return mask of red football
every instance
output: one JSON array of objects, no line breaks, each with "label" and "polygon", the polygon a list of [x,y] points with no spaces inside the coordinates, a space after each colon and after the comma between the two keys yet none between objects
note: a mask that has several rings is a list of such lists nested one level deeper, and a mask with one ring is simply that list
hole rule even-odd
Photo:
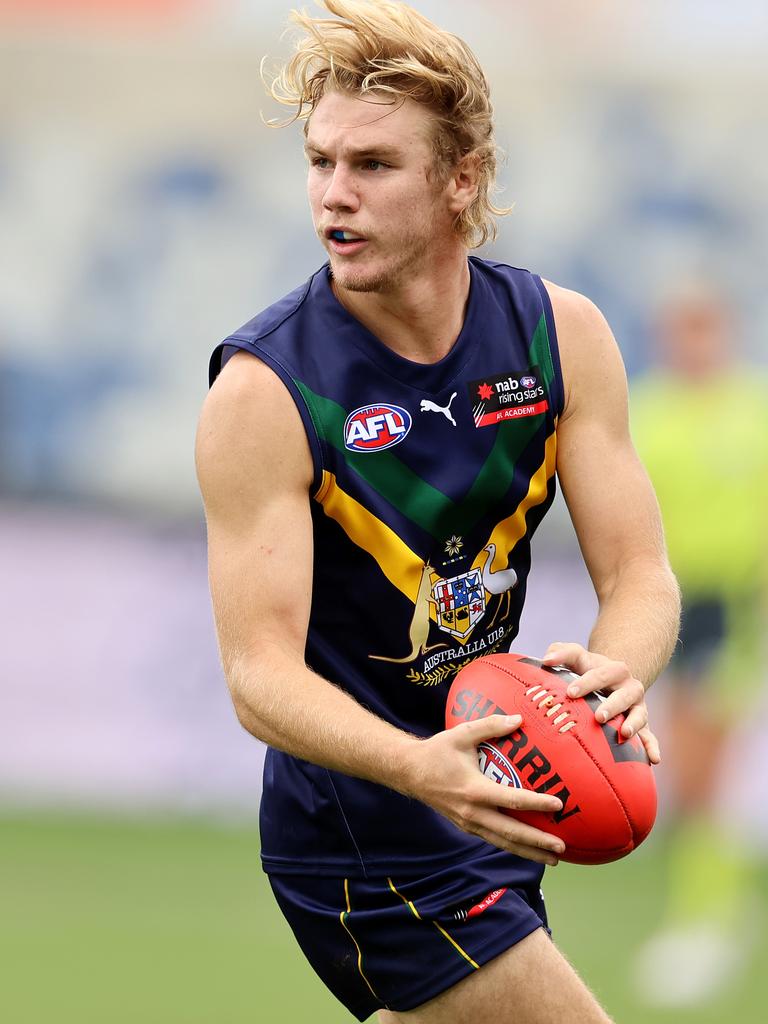
[{"label": "red football", "polygon": [[446,705],[446,728],[496,713],[522,715],[522,727],[507,736],[481,744],[478,749],[481,771],[498,783],[556,795],[564,805],[559,813],[515,812],[513,816],[562,839],[567,847],[560,859],[581,864],[598,864],[617,860],[634,850],[648,835],[655,821],[657,800],[653,771],[640,738],[622,739],[619,731],[625,716],[620,715],[601,725],[593,717],[601,699],[597,693],[574,699],[565,695],[568,684],[577,677],[565,668],[547,668],[534,658],[510,653],[477,658],[458,673],[449,692]]}]

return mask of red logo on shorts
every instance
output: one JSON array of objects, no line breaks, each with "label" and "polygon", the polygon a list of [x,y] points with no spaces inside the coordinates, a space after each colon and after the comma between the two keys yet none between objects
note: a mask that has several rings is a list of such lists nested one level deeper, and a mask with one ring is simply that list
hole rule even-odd
[{"label": "red logo on shorts", "polygon": [[470,918],[481,914],[490,907],[494,905],[506,892],[508,888],[504,887],[490,892],[483,900],[473,906],[468,910],[460,910],[456,912],[456,918],[460,921],[465,921]]}]

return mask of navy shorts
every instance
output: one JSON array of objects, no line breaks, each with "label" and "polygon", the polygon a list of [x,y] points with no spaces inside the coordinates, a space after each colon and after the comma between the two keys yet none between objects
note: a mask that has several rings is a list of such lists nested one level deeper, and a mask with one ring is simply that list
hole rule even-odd
[{"label": "navy shorts", "polygon": [[542,866],[494,849],[486,855],[428,875],[356,878],[269,874],[269,879],[278,903],[308,961],[325,984],[360,1022],[379,1010],[408,1011],[433,998],[540,927],[548,929],[544,901],[539,887],[543,870]]}]

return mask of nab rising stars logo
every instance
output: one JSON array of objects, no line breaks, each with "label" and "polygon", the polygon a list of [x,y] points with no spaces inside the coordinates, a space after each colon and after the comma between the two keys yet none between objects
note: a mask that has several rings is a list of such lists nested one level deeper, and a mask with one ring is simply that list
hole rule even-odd
[{"label": "nab rising stars logo", "polygon": [[388,404],[379,404],[370,406],[360,407],[349,414],[344,425],[344,443],[348,450],[361,452],[380,451],[395,446],[404,440],[411,428],[412,418],[407,410],[399,406]]}]

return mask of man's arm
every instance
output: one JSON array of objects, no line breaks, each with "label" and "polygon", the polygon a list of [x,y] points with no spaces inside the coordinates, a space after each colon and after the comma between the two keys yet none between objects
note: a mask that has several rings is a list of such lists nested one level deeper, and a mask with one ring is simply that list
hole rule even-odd
[{"label": "man's arm", "polygon": [[[598,597],[599,613],[586,650],[578,644],[552,644],[545,658],[548,664],[564,663],[584,676],[576,691],[580,695],[596,689],[612,692],[597,714],[602,721],[621,711],[630,712],[622,732],[629,736],[648,725],[644,693],[669,660],[678,635],[680,606],[678,586],[668,564],[658,504],[648,477],[634,449],[629,432],[626,376],[616,342],[601,312],[583,296],[547,283],[556,322],[566,394],[565,408],[558,427],[557,471],[585,561]],[[643,735],[651,760],[659,760],[656,739],[646,730]]]},{"label": "man's arm", "polygon": [[498,812],[500,808],[554,811],[563,806],[558,798],[497,785],[479,772],[476,747],[484,740],[511,732],[521,720],[498,715],[465,724],[423,740],[405,733],[366,710],[347,693],[310,670],[303,661],[312,589],[312,534],[309,499],[313,468],[305,432],[293,400],[272,370],[251,355],[237,354],[227,364],[207,397],[199,426],[196,459],[208,524],[210,585],[223,665],[239,720],[249,732],[278,749],[325,767],[382,784],[429,804],[458,826],[506,850],[552,864],[563,847],[559,840]]}]

